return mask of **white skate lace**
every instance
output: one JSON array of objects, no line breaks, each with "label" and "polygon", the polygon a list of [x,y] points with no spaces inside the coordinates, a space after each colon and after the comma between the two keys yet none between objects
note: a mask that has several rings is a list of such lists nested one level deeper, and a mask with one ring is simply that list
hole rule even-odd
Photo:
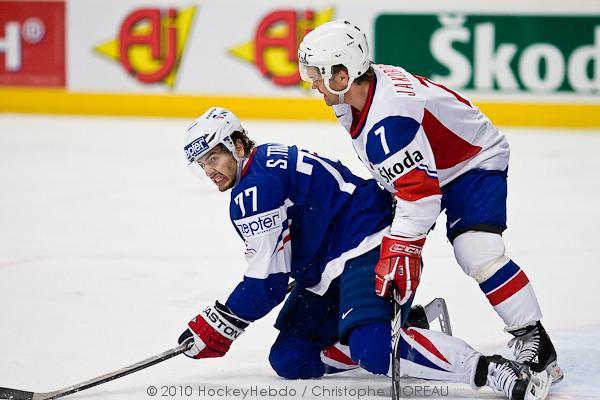
[{"label": "white skate lace", "polygon": [[518,377],[514,370],[507,364],[500,364],[492,362],[490,365],[490,370],[488,374],[487,385],[494,390],[505,394],[510,400],[512,397],[512,391],[518,379]]},{"label": "white skate lace", "polygon": [[515,356],[517,362],[531,362],[535,359],[538,354],[540,343],[540,338],[537,328],[531,332],[525,335],[517,337],[512,338],[508,343],[509,348],[515,347],[513,353]]}]

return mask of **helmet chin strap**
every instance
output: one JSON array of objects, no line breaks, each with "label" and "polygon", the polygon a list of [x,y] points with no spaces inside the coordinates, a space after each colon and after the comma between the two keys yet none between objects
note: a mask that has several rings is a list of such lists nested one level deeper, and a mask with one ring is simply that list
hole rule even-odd
[{"label": "helmet chin strap", "polygon": [[230,152],[233,157],[236,161],[236,179],[232,188],[236,186],[239,182],[241,178],[241,173],[243,168],[244,162],[249,158],[245,156],[241,157],[237,155],[236,149],[234,144],[232,140],[228,140],[223,143],[227,148]]},{"label": "helmet chin strap", "polygon": [[327,79],[324,79],[324,83],[328,91],[332,93],[332,94],[336,94],[338,95],[339,103],[337,104],[344,104],[345,99],[345,95],[349,90],[354,80],[354,78],[349,77],[348,83],[346,87],[343,89],[339,91],[331,89],[329,82],[331,80]]},{"label": "helmet chin strap", "polygon": [[241,173],[243,168],[244,162],[249,158],[247,157],[240,157],[234,152],[231,153],[236,161],[237,166],[236,167],[236,180],[232,188],[236,186],[239,182],[241,178]]}]

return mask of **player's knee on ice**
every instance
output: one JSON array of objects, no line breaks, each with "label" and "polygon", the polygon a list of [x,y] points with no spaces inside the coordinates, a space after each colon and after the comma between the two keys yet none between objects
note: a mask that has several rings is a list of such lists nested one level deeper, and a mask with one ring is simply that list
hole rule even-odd
[{"label": "player's knee on ice", "polygon": [[370,324],[362,325],[355,328],[350,332],[349,341],[350,351],[352,360],[358,363],[364,369],[374,374],[387,374],[390,366],[391,340],[391,329],[389,323],[372,323]]},{"label": "player's knee on ice", "polygon": [[317,345],[306,340],[299,339],[289,335],[281,333],[277,338],[271,349],[269,356],[269,362],[276,373],[281,377],[288,379],[309,379],[321,377],[324,373],[325,367],[320,357],[321,350]]}]

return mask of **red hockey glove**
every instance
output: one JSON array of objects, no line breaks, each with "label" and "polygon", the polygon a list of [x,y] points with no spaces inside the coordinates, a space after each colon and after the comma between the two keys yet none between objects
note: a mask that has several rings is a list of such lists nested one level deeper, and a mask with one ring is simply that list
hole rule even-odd
[{"label": "red hockey glove", "polygon": [[389,235],[385,235],[382,240],[380,252],[380,258],[375,268],[375,289],[378,296],[385,297],[389,295],[391,285],[395,286],[397,302],[401,305],[407,302],[415,291],[419,284],[421,273],[421,253],[426,237],[424,236],[416,238],[405,238]]},{"label": "red hockey glove", "polygon": [[249,322],[241,319],[231,312],[228,307],[222,304],[217,301],[214,306],[207,306],[201,313],[189,322],[189,329],[183,332],[180,336],[178,341],[181,344],[192,336],[194,340],[194,345],[184,354],[189,357],[198,359],[205,358],[220,357],[224,356],[229,349],[233,340],[243,333]]}]

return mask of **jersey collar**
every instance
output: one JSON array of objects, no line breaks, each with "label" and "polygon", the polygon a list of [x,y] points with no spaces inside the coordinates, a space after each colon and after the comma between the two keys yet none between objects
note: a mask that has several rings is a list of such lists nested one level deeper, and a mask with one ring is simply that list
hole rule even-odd
[{"label": "jersey collar", "polygon": [[366,119],[370,110],[376,87],[376,76],[374,76],[372,81],[370,82],[368,96],[362,111],[360,113],[355,109],[351,107],[353,116],[352,121],[350,132],[351,138],[355,139],[359,136],[366,123]]},{"label": "jersey collar", "polygon": [[247,171],[250,165],[257,150],[256,146],[252,151],[250,155],[244,165],[241,172],[241,177],[243,177]]}]

